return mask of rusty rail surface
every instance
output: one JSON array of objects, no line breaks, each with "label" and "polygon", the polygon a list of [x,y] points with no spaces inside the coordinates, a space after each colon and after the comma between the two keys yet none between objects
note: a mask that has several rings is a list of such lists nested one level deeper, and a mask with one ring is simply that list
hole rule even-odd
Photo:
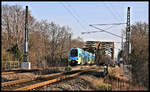
[{"label": "rusty rail surface", "polygon": [[3,72],[0,74],[5,75],[10,74],[14,74],[16,72]]},{"label": "rusty rail surface", "polygon": [[[47,81],[40,83],[35,84],[32,86],[32,83],[30,86],[32,87],[28,87],[31,88],[28,90],[32,89],[42,86],[56,82],[61,80],[69,78],[74,77],[78,75],[83,71],[90,70],[88,69],[92,70],[97,68],[88,68],[86,69],[79,69],[80,72],[78,73],[73,74],[69,75],[64,75],[63,76],[64,72],[52,74],[44,75],[38,75],[35,77],[31,79],[25,79],[12,81],[1,83],[2,84],[2,88],[8,86],[19,84],[32,81],[37,80],[43,79],[47,79],[52,77],[56,77],[62,75],[62,77],[57,78]],[[20,90],[24,90],[24,86],[23,89],[19,88],[21,89],[18,89],[15,90],[19,90],[22,89]],[[75,69],[74,71],[76,71]],[[72,72],[71,70],[70,72]]]},{"label": "rusty rail surface", "polygon": [[4,71],[1,71],[1,74],[4,75],[17,73],[27,72],[38,71],[42,71],[42,69],[40,68],[36,68],[38,69],[17,69]]},{"label": "rusty rail surface", "polygon": [[[32,81],[38,79],[45,79],[53,77],[62,75],[64,73],[62,72],[63,73],[58,73],[45,75],[39,75],[34,78],[30,79],[32,78],[28,79],[16,80],[2,83],[1,82],[2,86],[2,87],[9,86],[13,85],[27,82]],[[80,69],[80,71],[84,71],[89,69]],[[70,72],[72,72],[71,70]],[[75,70],[74,69],[74,71],[75,71]]]},{"label": "rusty rail surface", "polygon": [[21,69],[17,68],[19,69],[6,70],[1,72],[17,72],[15,73],[22,72],[26,72],[39,71],[44,70],[42,68],[38,68],[26,69]]},{"label": "rusty rail surface", "polygon": [[21,79],[23,80],[18,80],[6,82],[2,83],[2,87],[9,86],[17,84],[26,82],[31,81],[36,79]]},{"label": "rusty rail surface", "polygon": [[70,75],[66,75],[58,78],[46,81],[32,85],[27,86],[20,88],[14,90],[16,91],[22,91],[31,90],[42,86],[50,84],[56,82],[69,78],[71,78],[77,76],[81,74],[81,72],[78,73]]},{"label": "rusty rail surface", "polygon": [[30,78],[26,79],[18,80],[6,82],[2,83],[2,87],[9,86],[13,85],[27,82],[32,81],[38,79],[46,79],[52,77],[58,76],[62,74],[63,73],[54,73],[56,74],[43,75],[39,75],[34,78],[32,78],[28,79]]},{"label": "rusty rail surface", "polygon": [[[50,84],[61,81],[62,80],[75,77],[78,76],[83,72],[87,70],[88,70],[90,69],[81,69],[82,71],[81,72],[69,75],[65,75],[51,80],[46,81],[39,83],[27,86],[13,90],[16,91],[25,91],[34,89],[40,87]],[[96,69],[91,68],[90,70],[94,70]]]}]

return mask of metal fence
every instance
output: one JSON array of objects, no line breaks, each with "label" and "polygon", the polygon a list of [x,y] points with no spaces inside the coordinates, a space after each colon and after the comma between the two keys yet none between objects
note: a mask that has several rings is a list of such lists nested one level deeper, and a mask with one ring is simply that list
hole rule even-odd
[{"label": "metal fence", "polygon": [[2,61],[2,63],[1,67],[2,71],[5,70],[10,70],[19,69],[20,67],[21,66],[19,61]]}]

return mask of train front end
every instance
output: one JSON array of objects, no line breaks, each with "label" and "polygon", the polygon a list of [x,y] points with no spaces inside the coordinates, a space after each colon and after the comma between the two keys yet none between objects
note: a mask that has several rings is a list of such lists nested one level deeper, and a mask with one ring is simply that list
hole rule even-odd
[{"label": "train front end", "polygon": [[71,48],[68,54],[69,54],[68,57],[69,55],[68,60],[70,65],[77,65],[78,63],[78,58],[79,60],[78,56],[78,52],[79,54],[78,48]]}]

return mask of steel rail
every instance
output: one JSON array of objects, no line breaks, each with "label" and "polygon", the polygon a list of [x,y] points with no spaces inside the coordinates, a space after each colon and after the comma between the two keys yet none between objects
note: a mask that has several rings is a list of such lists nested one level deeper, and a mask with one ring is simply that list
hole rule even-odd
[{"label": "steel rail", "polygon": [[[19,84],[31,81],[41,79],[47,79],[53,77],[59,76],[64,74],[64,72],[59,73],[52,74],[44,75],[39,75],[33,78],[24,79],[20,80],[9,81],[7,82],[1,83],[2,85],[2,87],[11,86],[12,85]],[[84,71],[89,69],[78,69],[80,70],[75,70],[69,72],[78,71]]]},{"label": "steel rail", "polygon": [[16,91],[22,91],[31,90],[36,88],[41,87],[45,85],[46,85],[60,81],[65,79],[70,78],[77,76],[81,74],[81,72],[78,73],[70,75],[66,75],[58,78],[46,81],[32,85],[27,86],[13,90]]},{"label": "steel rail", "polygon": [[2,88],[8,86],[15,85],[16,84],[28,82],[36,79],[37,78],[32,78],[34,79],[25,79],[12,81],[2,83]]},{"label": "steel rail", "polygon": [[2,87],[9,86],[13,85],[27,82],[32,81],[38,79],[46,79],[52,77],[58,76],[62,74],[63,73],[54,73],[56,74],[43,75],[36,76],[35,78],[30,78],[26,79],[18,80],[11,81],[2,83]]},{"label": "steel rail", "polygon": [[16,72],[3,72],[0,74],[5,75],[10,74],[14,74]]},{"label": "steel rail", "polygon": [[[64,75],[60,77],[50,80],[42,82],[36,84],[30,85],[20,88],[14,89],[14,91],[25,91],[34,89],[40,87],[50,84],[61,81],[62,80],[75,77],[78,76],[85,71],[89,69],[79,69],[83,71],[73,74],[69,75]],[[90,69],[91,70],[95,70],[97,68],[92,69],[94,68],[90,68]]]}]

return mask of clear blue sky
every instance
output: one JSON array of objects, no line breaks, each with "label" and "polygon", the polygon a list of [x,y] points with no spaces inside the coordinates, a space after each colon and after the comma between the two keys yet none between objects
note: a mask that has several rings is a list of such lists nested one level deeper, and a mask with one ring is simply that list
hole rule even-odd
[{"label": "clear blue sky", "polygon": [[[148,24],[148,2],[132,2],[127,2],[123,1],[119,2],[115,1],[115,2],[90,2],[64,2],[41,2],[43,1],[37,2],[12,2],[8,1],[10,2],[2,2],[2,5],[6,4],[11,5],[21,5],[24,9],[27,4],[31,12],[32,16],[34,16],[38,22],[39,21],[42,19],[46,19],[51,22],[52,21],[53,21],[57,24],[62,25],[60,26],[67,25],[72,29],[73,34],[73,38],[75,38],[79,36],[85,41],[89,40],[106,41],[110,41],[121,42],[121,38],[119,38],[104,32],[100,32],[96,33],[81,35],[81,32],[90,31],[100,31],[89,26],[89,24],[102,24],[107,23],[105,24],[112,23],[126,23],[127,7],[131,7],[131,12],[130,10],[131,16],[131,25],[138,21],[147,22]],[[121,29],[125,29],[125,25],[121,25],[119,26],[114,26],[108,30],[106,31],[108,31],[121,36]],[[118,52],[118,48],[120,48],[121,47],[120,43],[115,43],[115,58]],[[99,28],[106,29],[111,26],[99,26]],[[73,15],[70,14],[67,10],[68,9],[72,12]],[[80,23],[76,22],[79,20]],[[76,19],[73,17],[74,15],[76,18]],[[65,7],[66,7],[68,8],[66,9]]]}]

